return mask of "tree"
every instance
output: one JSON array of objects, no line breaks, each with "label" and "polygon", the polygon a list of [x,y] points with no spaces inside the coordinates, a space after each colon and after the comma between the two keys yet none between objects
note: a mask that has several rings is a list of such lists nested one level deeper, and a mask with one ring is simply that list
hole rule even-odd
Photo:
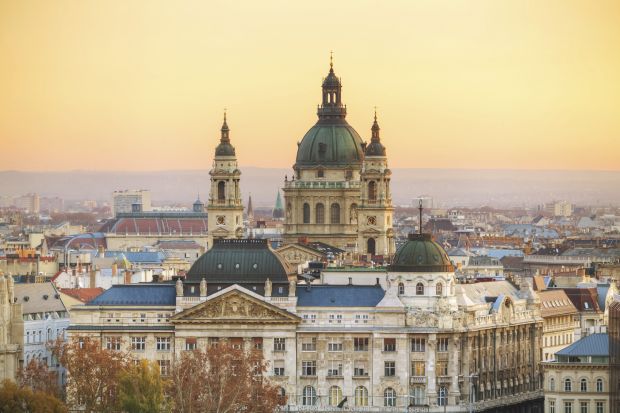
[{"label": "tree", "polygon": [[28,387],[35,391],[40,391],[59,398],[61,397],[61,389],[58,382],[58,376],[56,372],[49,370],[47,364],[36,359],[32,359],[26,366],[18,372],[18,382],[20,387]]},{"label": "tree", "polygon": [[122,372],[119,377],[119,385],[118,404],[121,410],[128,413],[149,413],[166,411],[166,406],[164,394],[164,385],[160,376],[159,367],[156,363],[150,362],[142,359],[140,363]]},{"label": "tree", "polygon": [[106,413],[115,411],[119,375],[129,367],[129,358],[125,352],[103,349],[99,341],[86,337],[75,337],[69,341],[56,346],[54,350],[58,358],[67,371],[67,402],[72,407],[80,407],[87,412]]},{"label": "tree", "polygon": [[178,413],[234,413],[242,411],[248,413],[272,413],[279,404],[285,403],[285,399],[279,396],[278,387],[271,384],[263,375],[266,371],[267,365],[260,350],[244,350],[235,348],[228,343],[223,343],[218,346],[212,346],[205,351],[197,350],[182,353],[180,359],[172,366],[171,376],[167,390],[173,404],[173,412]]},{"label": "tree", "polygon": [[15,383],[9,380],[4,380],[0,386],[0,413],[67,413],[67,408],[60,400],[53,396],[40,391],[35,391],[28,387],[21,388]]}]

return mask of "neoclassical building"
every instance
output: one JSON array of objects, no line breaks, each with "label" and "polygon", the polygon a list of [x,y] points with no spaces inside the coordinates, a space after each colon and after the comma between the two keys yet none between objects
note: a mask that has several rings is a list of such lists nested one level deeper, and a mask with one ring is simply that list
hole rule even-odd
[{"label": "neoclassical building", "polygon": [[330,62],[330,70],[322,85],[322,100],[317,111],[318,119],[316,124],[307,132],[298,145],[293,177],[284,181],[285,215],[284,242],[290,244],[303,240],[311,242],[318,241],[334,246],[349,252],[358,252],[364,254],[391,256],[395,251],[392,226],[392,204],[390,188],[391,173],[387,164],[386,150],[380,139],[380,130],[375,113],[370,144],[365,143],[353,127],[346,120],[347,109],[342,100],[342,84]]},{"label": "neoclassical building", "polygon": [[194,263],[185,280],[170,284],[115,285],[87,305],[73,307],[69,334],[97,337],[106,348],[129,351],[136,359],[145,358],[157,361],[164,376],[169,371],[172,361],[184,351],[207,348],[223,341],[242,348],[262,350],[269,365],[268,376],[287,397],[288,411],[330,411],[341,405],[353,411],[397,412],[406,411],[446,412],[484,411],[521,412],[542,412],[542,375],[539,369],[542,329],[539,300],[527,283],[518,288],[506,281],[461,285],[456,283],[453,268],[444,250],[427,235],[415,234],[395,254],[392,266],[386,271],[376,273],[376,280],[356,279],[354,274],[342,273],[348,280],[339,284],[297,284],[294,271],[263,239],[217,239],[210,250]]},{"label": "neoclassical building", "polygon": [[221,133],[220,144],[216,147],[212,168],[210,174],[211,185],[207,207],[208,217],[208,228],[207,247],[211,249],[214,239],[237,239],[243,237],[243,206],[241,197],[240,182],[241,172],[238,167],[235,149],[230,140],[230,130],[227,124],[225,112]]}]

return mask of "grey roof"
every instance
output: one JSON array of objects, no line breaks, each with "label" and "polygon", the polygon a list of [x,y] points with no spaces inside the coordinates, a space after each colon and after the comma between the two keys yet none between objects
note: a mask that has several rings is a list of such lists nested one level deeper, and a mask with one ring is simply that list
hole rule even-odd
[{"label": "grey roof", "polygon": [[318,285],[309,287],[300,285],[296,289],[298,300],[298,307],[375,307],[383,298],[385,294],[384,290],[378,285],[371,286],[351,285]]},{"label": "grey roof", "polygon": [[296,273],[294,269],[278,254],[269,248],[267,240],[259,239],[216,239],[212,248],[196,260],[188,272],[186,279],[190,281],[200,282],[204,277],[208,283],[240,284],[249,283],[264,284],[268,277],[273,283],[288,283],[288,275]]},{"label": "grey roof", "polygon": [[89,306],[110,305],[127,305],[138,306],[142,305],[167,306],[172,306],[176,305],[176,292],[174,284],[129,284],[125,285],[114,285],[96,298],[88,303]]},{"label": "grey roof", "polygon": [[51,282],[47,282],[43,283],[33,283],[15,284],[15,296],[17,299],[17,303],[22,304],[23,312],[24,314],[28,314],[51,311],[66,311],[66,309],[60,298],[60,296]]},{"label": "grey roof", "polygon": [[595,334],[589,335],[575,342],[569,346],[557,352],[555,356],[609,356],[609,343],[608,334],[604,333],[599,333]]},{"label": "grey roof", "polygon": [[97,325],[72,325],[68,327],[68,330],[77,330],[100,331],[164,331],[174,331],[174,326],[168,325],[157,325],[153,326],[137,325],[134,326],[130,325],[116,325],[118,326],[110,325],[105,326]]},{"label": "grey roof", "polygon": [[597,289],[598,295],[597,295],[599,307],[600,307],[601,311],[605,311],[606,301],[607,296],[610,285],[608,284],[597,284]]}]

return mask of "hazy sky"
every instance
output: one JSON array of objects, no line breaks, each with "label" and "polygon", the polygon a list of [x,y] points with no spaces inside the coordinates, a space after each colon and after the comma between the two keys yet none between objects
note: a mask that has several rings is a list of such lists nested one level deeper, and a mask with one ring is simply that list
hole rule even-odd
[{"label": "hazy sky", "polygon": [[333,49],[336,73],[343,80],[343,99],[348,107],[348,120],[364,139],[369,139],[374,105],[378,107],[382,135],[392,167],[455,168],[595,169],[620,170],[620,5],[619,1],[508,1],[407,0],[401,1],[287,1],[128,1],[56,1],[0,0],[0,169],[49,170],[88,169],[104,170],[209,169],[219,136],[223,107],[227,107],[231,134],[241,165],[290,167],[294,163],[296,143],[315,122],[322,78],[328,71],[329,51]]}]

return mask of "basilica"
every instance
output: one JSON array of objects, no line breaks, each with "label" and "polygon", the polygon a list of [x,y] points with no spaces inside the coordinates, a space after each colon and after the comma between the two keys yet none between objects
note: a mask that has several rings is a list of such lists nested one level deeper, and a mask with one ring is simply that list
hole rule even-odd
[{"label": "basilica", "polygon": [[277,385],[289,411],[295,411],[454,412],[468,411],[542,413],[541,351],[543,326],[538,295],[526,281],[518,285],[505,281],[459,284],[446,251],[427,234],[410,234],[407,241],[395,252],[392,225],[390,174],[376,116],[368,145],[346,121],[346,109],[341,100],[341,82],[330,65],[318,111],[318,120],[299,143],[293,176],[284,180],[285,240],[290,246],[303,239],[365,254],[392,256],[386,268],[332,269],[313,282],[299,282],[296,269],[264,239],[243,239],[240,174],[225,118],[211,171],[211,191],[207,205],[209,225],[209,249],[193,265],[184,277],[168,283],[114,285],[88,304],[72,307],[69,335],[97,337],[107,349],[128,351],[133,358],[157,361],[163,376],[169,374],[171,365],[185,351],[209,348],[225,341],[239,348],[261,350],[269,365],[268,378]]}]

